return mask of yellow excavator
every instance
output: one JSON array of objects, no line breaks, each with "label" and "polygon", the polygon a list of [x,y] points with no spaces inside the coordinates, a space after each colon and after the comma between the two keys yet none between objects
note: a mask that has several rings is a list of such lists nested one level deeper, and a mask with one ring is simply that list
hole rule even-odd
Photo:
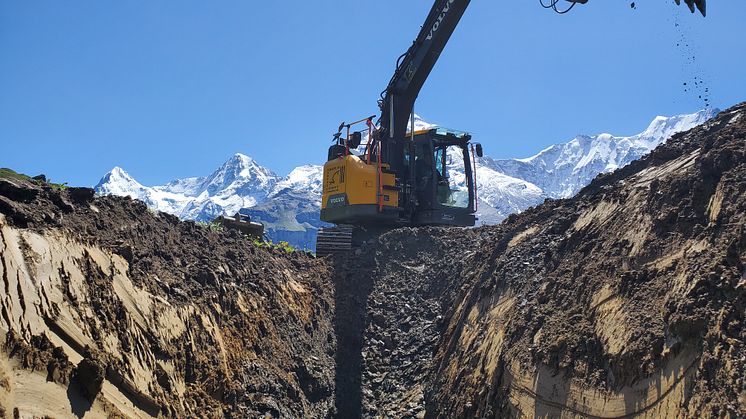
[{"label": "yellow excavator", "polygon": [[[319,229],[315,253],[320,256],[351,250],[372,235],[396,226],[444,225],[449,226],[474,226],[477,207],[476,157],[482,157],[482,147],[467,133],[440,128],[415,129],[414,106],[416,98],[471,0],[436,0],[412,46],[398,58],[394,74],[379,100],[380,118],[374,123],[375,115],[352,122],[340,124],[334,136],[323,171],[323,187],[320,219],[337,226]],[[561,14],[589,0],[539,0],[542,6]],[[696,8],[705,16],[705,0],[684,0],[693,13]]]}]

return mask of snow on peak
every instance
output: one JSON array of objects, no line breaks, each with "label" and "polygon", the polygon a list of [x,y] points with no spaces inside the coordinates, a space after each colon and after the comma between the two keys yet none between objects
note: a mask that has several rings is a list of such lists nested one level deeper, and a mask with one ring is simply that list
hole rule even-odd
[{"label": "snow on peak", "polygon": [[233,193],[240,191],[253,195],[260,194],[273,186],[277,181],[277,176],[270,170],[258,164],[255,160],[250,157],[240,153],[236,153],[218,169],[205,179],[200,189],[200,193],[205,193],[209,196],[224,195],[228,192]]},{"label": "snow on peak", "polygon": [[278,182],[270,196],[274,196],[284,191],[289,190],[308,194],[309,199],[315,200],[319,200],[321,196],[322,183],[323,179],[323,166],[308,164],[294,168],[289,174]]},{"label": "snow on peak", "polygon": [[100,189],[100,194],[109,194],[130,196],[134,198],[139,198],[139,192],[146,188],[138,182],[123,169],[116,165],[112,170],[107,173],[99,182],[95,188],[98,192]]},{"label": "snow on peak", "polygon": [[127,182],[135,182],[134,178],[133,178],[122,168],[116,165],[106,176],[112,179],[115,179]]},{"label": "snow on peak", "polygon": [[323,167],[318,165],[305,165],[293,169],[282,182],[288,186],[296,189],[313,190],[319,190],[320,192],[323,173]]},{"label": "snow on peak", "polygon": [[173,214],[185,219],[210,220],[219,215],[231,215],[243,208],[249,208],[265,201],[281,179],[269,169],[260,165],[252,158],[244,154],[236,153],[223,163],[220,167],[207,177],[194,177],[174,180],[164,185],[149,187],[141,185],[119,167],[115,168],[101,180],[95,189],[100,194],[109,194],[132,197],[141,200],[154,209]]},{"label": "snow on peak", "polygon": [[719,109],[705,109],[698,112],[691,114],[676,115],[671,117],[657,116],[644,131],[637,136],[649,149],[653,148],[677,133],[682,132],[702,124],[712,118],[719,113]]},{"label": "snow on peak", "polygon": [[131,180],[131,176],[122,168],[118,166],[115,166],[109,173],[109,175],[117,177],[123,177],[130,178]]},{"label": "snow on peak", "polygon": [[223,165],[228,165],[234,167],[241,167],[247,169],[258,165],[253,158],[247,155],[240,153],[236,153]]},{"label": "snow on peak", "polygon": [[[414,121],[415,131],[417,131],[434,128],[438,126],[437,125],[429,123],[417,114],[415,112],[414,117]],[[411,121],[408,127],[408,132],[411,125]]]},{"label": "snow on peak", "polygon": [[551,146],[528,158],[503,160],[487,160],[492,168],[510,176],[528,181],[541,188],[546,197],[557,198],[565,198],[573,195],[592,180],[598,174],[615,170],[643,156],[676,133],[688,130],[707,121],[717,113],[718,109],[706,109],[693,114],[680,115],[669,117],[657,116],[641,134],[626,137],[605,133],[592,136],[579,135],[568,142]]}]

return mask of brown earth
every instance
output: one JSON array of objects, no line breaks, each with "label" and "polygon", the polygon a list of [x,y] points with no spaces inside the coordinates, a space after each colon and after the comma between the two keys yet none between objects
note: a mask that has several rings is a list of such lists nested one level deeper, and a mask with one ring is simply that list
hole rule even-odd
[{"label": "brown earth", "polygon": [[0,355],[0,402],[8,416],[17,408],[21,414],[63,416],[97,414],[136,416],[246,416],[323,417],[333,408],[335,336],[332,323],[333,293],[328,266],[309,255],[259,247],[235,232],[219,232],[160,213],[152,213],[140,202],[114,197],[93,198],[90,189],[57,190],[17,180],[0,180],[0,275],[3,281],[0,330],[7,337]]},{"label": "brown earth", "polygon": [[0,180],[0,275],[2,279],[0,330],[5,336],[0,351],[0,416],[34,416],[361,417],[746,417],[746,269],[746,103],[719,114],[712,122],[675,137],[638,162],[599,178],[572,199],[547,202],[495,226],[472,229],[402,228],[377,236],[351,256],[320,261],[307,254],[260,247],[236,233],[218,231],[147,210],[142,203],[121,198],[93,197],[90,189],[56,189],[19,180]]}]

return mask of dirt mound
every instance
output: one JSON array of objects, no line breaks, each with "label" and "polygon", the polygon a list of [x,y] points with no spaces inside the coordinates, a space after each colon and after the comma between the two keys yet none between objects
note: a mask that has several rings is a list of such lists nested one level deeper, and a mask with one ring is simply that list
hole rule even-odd
[{"label": "dirt mound", "polygon": [[746,357],[744,322],[746,299],[746,105],[737,105],[703,126],[676,136],[645,158],[611,174],[602,175],[572,199],[546,202],[497,226],[473,230],[405,229],[386,233],[338,270],[338,281],[365,285],[353,288],[356,300],[367,301],[367,309],[347,314],[359,319],[338,337],[340,348],[360,348],[360,361],[345,378],[360,385],[342,408],[368,416],[421,417],[510,417],[514,416],[589,417],[743,417],[746,413]]},{"label": "dirt mound", "polygon": [[328,266],[306,254],[259,247],[235,232],[223,232],[148,210],[144,204],[124,198],[108,197],[94,198],[90,189],[72,188],[64,190],[17,179],[0,179],[0,275],[4,283],[0,309],[0,332],[8,336],[0,355],[0,402],[9,416],[15,407],[21,415],[81,416],[90,411],[112,415],[148,416],[325,417],[333,407],[335,338],[332,323],[333,293]]}]

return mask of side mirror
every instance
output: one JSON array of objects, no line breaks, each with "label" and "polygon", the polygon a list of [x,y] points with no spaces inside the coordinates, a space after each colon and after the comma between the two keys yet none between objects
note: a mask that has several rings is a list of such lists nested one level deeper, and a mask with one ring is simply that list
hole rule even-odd
[{"label": "side mirror", "polygon": [[351,148],[355,148],[359,147],[361,143],[362,137],[360,132],[353,132],[350,139],[349,140],[349,147]]},{"label": "side mirror", "polygon": [[479,157],[483,157],[483,149],[481,144],[479,143],[477,143],[476,146],[476,155]]}]

